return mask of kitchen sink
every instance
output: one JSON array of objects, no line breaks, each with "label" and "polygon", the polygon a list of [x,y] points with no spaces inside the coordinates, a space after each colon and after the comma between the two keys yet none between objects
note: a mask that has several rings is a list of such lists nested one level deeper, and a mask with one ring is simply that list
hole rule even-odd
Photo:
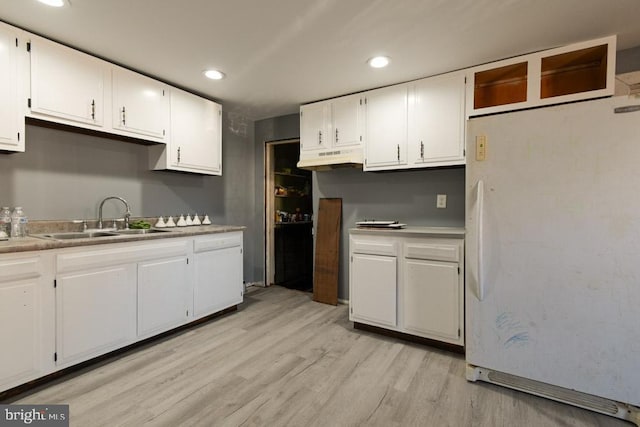
[{"label": "kitchen sink", "polygon": [[168,232],[172,230],[152,229],[128,229],[124,230],[125,229],[116,231],[117,234],[131,235],[144,234],[159,233]]},{"label": "kitchen sink", "polygon": [[70,232],[54,233],[38,235],[37,237],[41,237],[54,239],[61,240],[80,239],[102,237],[111,237],[119,235],[117,232],[105,231],[94,231],[90,232]]},{"label": "kitchen sink", "polygon": [[159,233],[171,231],[172,230],[150,229],[124,229],[122,230],[96,231],[96,230],[80,232],[71,232],[51,233],[34,235],[34,237],[39,237],[49,239],[62,240],[85,239],[104,237],[111,237],[123,235],[143,235],[155,233]]}]

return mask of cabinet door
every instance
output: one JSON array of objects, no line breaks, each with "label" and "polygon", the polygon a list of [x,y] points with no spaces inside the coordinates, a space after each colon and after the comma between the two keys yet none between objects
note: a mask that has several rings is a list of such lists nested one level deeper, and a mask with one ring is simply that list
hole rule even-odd
[{"label": "cabinet door", "polygon": [[171,118],[170,163],[176,169],[221,175],[221,106],[214,102],[188,93],[180,90],[172,89],[171,94]]},{"label": "cabinet door", "polygon": [[233,246],[199,253],[195,254],[195,279],[194,302],[194,314],[196,318],[214,313],[242,302],[243,298],[243,279],[242,246]]},{"label": "cabinet door", "polygon": [[56,118],[66,119],[71,121],[99,126],[103,125],[103,105],[105,76],[108,72],[108,65],[101,60],[56,43],[44,39],[34,38],[31,42],[31,110],[36,116],[43,115],[45,119]]},{"label": "cabinet door", "polygon": [[397,257],[362,254],[353,254],[351,259],[350,282],[350,300],[352,320],[387,326],[396,326],[397,322],[396,316],[397,298]]},{"label": "cabinet door", "polygon": [[300,134],[301,138],[300,143],[300,147],[301,151],[311,151],[330,147],[331,143],[331,135],[329,135],[330,130],[328,125],[329,105],[326,101],[317,103],[301,106],[300,111]]},{"label": "cabinet door", "polygon": [[409,159],[412,163],[437,166],[463,163],[464,159],[465,97],[465,76],[461,73],[455,73],[421,80],[411,85],[409,101],[408,135],[409,145]]},{"label": "cabinet door", "polygon": [[115,66],[112,70],[113,94],[113,128],[129,132],[133,134],[154,137],[158,140],[163,141],[169,124],[169,98],[165,85],[159,82],[136,73]]},{"label": "cabinet door", "polygon": [[362,143],[362,139],[364,124],[362,95],[351,95],[332,100],[331,105],[332,112],[331,113],[333,126],[332,137],[334,147],[358,145]]},{"label": "cabinet door", "polygon": [[460,333],[460,312],[461,302],[460,295],[461,291],[457,263],[421,260],[405,259],[404,264],[405,269],[404,290],[404,329],[431,338],[457,343],[461,340]]},{"label": "cabinet door", "polygon": [[2,339],[4,343],[3,350],[0,354],[0,385],[6,382],[11,382],[23,378],[27,380],[36,376],[40,369],[39,363],[40,359],[39,354],[41,338],[39,321],[40,317],[40,309],[38,294],[38,283],[37,278],[6,283],[0,283],[0,324],[4,325]]},{"label": "cabinet door", "polygon": [[19,58],[19,43],[18,34],[10,27],[0,22],[0,101],[0,145],[0,150],[22,152],[24,151],[24,115],[20,98],[20,88],[21,86],[19,78],[20,63]]},{"label": "cabinet door", "polygon": [[387,169],[393,169],[407,164],[407,85],[398,85],[375,90],[367,93],[366,100],[365,162],[364,170]]},{"label": "cabinet door", "polygon": [[185,323],[188,317],[188,308],[189,302],[188,293],[191,289],[188,281],[187,256],[138,263],[137,316],[137,331],[139,337],[146,336],[162,332]]},{"label": "cabinet door", "polygon": [[79,271],[58,276],[56,292],[56,333],[57,362],[58,366],[80,362],[133,342],[136,336],[136,264],[128,264],[120,266]]}]

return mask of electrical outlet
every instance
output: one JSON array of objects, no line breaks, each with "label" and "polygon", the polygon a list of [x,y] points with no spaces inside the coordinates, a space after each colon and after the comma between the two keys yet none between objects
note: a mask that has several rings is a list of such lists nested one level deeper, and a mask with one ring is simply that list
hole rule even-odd
[{"label": "electrical outlet", "polygon": [[445,194],[438,194],[437,196],[437,200],[436,207],[439,208],[446,208],[447,202],[447,195]]}]

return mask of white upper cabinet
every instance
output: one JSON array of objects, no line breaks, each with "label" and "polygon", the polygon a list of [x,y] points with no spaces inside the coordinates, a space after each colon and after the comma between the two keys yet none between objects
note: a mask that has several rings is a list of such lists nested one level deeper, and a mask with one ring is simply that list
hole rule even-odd
[{"label": "white upper cabinet", "polygon": [[467,90],[467,99],[472,101],[468,103],[467,115],[472,116],[548,105],[613,95],[615,90],[616,35],[516,57],[471,68],[467,70],[469,84]]},{"label": "white upper cabinet", "polygon": [[30,104],[32,116],[45,119],[58,118],[64,123],[75,125],[79,123],[101,128],[104,122],[104,103],[105,83],[109,75],[109,64],[94,57],[42,38],[33,36],[30,43],[31,77],[31,91]]},{"label": "white upper cabinet", "polygon": [[165,142],[169,126],[169,99],[168,86],[160,82],[123,68],[113,66],[112,71],[112,126],[122,134],[148,139],[159,142]]},{"label": "white upper cabinet", "polygon": [[221,161],[222,141],[221,135],[222,131],[222,110],[221,105],[211,101],[180,90],[172,89],[171,98],[171,165],[181,170],[187,170],[217,175],[222,175]]},{"label": "white upper cabinet", "polygon": [[150,167],[154,169],[164,169],[212,175],[222,175],[222,105],[178,89],[172,89],[170,96],[171,135],[167,144],[150,147]]},{"label": "white upper cabinet", "polygon": [[332,121],[331,138],[333,147],[353,146],[362,144],[364,124],[363,97],[361,94],[356,94],[333,99],[331,102],[331,115]]},{"label": "white upper cabinet", "polygon": [[329,134],[330,134],[329,123],[330,105],[328,101],[325,101],[301,106],[300,113],[301,135],[300,147],[301,151],[312,151],[330,147]]},{"label": "white upper cabinet", "polygon": [[21,76],[20,47],[24,48],[24,42],[19,38],[20,32],[16,29],[0,22],[0,139],[0,151],[19,152],[24,152],[24,107],[21,101],[21,91],[22,81]]},{"label": "white upper cabinet", "polygon": [[465,104],[465,73],[452,73],[416,81],[409,85],[408,120],[408,157],[411,167],[443,166],[464,164]]},{"label": "white upper cabinet", "polygon": [[407,116],[408,112],[407,95],[407,84],[402,84],[374,90],[366,93],[366,102],[365,158],[364,171],[373,170],[396,169],[407,164]]},{"label": "white upper cabinet", "polygon": [[362,144],[364,129],[364,94],[356,94],[301,106],[300,113],[301,122],[300,161],[297,167],[316,169],[320,170],[327,166],[338,164],[350,164],[354,166],[362,165]]},{"label": "white upper cabinet", "polygon": [[301,151],[310,151],[324,149],[330,149],[348,146],[360,145],[362,141],[364,118],[362,105],[364,96],[357,94],[301,106]]}]

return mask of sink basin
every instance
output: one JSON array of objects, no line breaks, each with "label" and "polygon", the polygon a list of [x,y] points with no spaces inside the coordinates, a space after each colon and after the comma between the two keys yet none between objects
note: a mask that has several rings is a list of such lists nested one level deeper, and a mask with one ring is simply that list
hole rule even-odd
[{"label": "sink basin", "polygon": [[142,234],[161,233],[170,231],[172,230],[152,229],[128,229],[124,230],[118,230],[116,233],[118,234],[131,235],[131,234],[135,235]]},{"label": "sink basin", "polygon": [[91,232],[71,232],[55,233],[45,234],[39,235],[42,237],[55,239],[60,240],[79,239],[90,238],[116,236],[119,234],[115,232],[105,231],[93,231]]}]

